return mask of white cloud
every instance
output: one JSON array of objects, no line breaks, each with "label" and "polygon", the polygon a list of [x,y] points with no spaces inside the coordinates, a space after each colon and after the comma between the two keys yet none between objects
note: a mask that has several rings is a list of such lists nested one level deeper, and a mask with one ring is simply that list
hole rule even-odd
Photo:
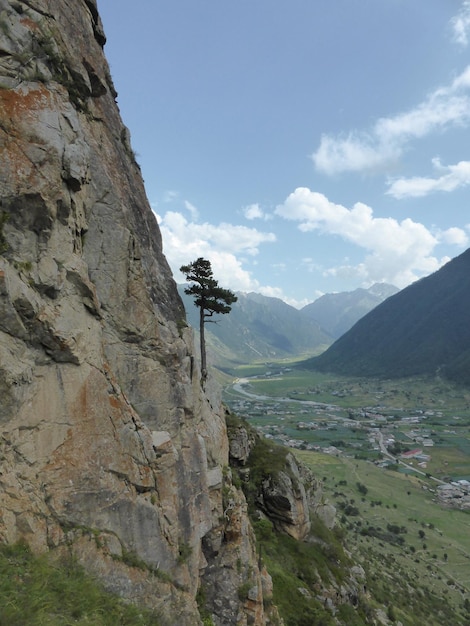
[{"label": "white cloud", "polygon": [[247,220],[261,219],[266,221],[271,219],[272,215],[264,211],[258,203],[253,203],[243,208],[242,212],[244,216]]},{"label": "white cloud", "polygon": [[396,160],[401,155],[401,149],[393,144],[385,145],[381,144],[373,134],[353,132],[344,138],[336,138],[326,135],[322,135],[319,148],[312,156],[315,166],[318,170],[330,175],[346,171],[358,171],[378,169]]},{"label": "white cloud", "polygon": [[436,271],[451,259],[445,257],[440,260],[434,257],[428,257],[425,262],[420,263],[420,270],[418,273],[416,267],[398,265],[397,259],[389,258],[376,255],[370,255],[365,258],[364,262],[357,265],[343,265],[325,270],[324,275],[330,277],[345,279],[353,279],[361,281],[363,287],[368,287],[377,282],[386,282],[394,285],[400,288],[404,288],[422,276],[428,275]]},{"label": "white cloud", "polygon": [[461,247],[466,247],[469,243],[469,237],[463,229],[456,227],[452,227],[446,230],[438,232],[439,241],[447,244],[460,246]]},{"label": "white cloud", "polygon": [[252,204],[248,206],[243,209],[243,213],[246,219],[251,220],[258,219],[262,219],[264,216],[264,214],[259,205],[259,204],[255,203],[257,204]]},{"label": "white cloud", "polygon": [[199,211],[193,204],[188,201],[184,202],[185,207],[188,211],[190,214],[193,221],[198,219],[199,215]]},{"label": "white cloud", "polygon": [[308,272],[316,272],[322,270],[321,266],[318,262],[318,261],[310,257],[306,257],[302,259],[302,265],[306,268]]},{"label": "white cloud", "polygon": [[445,128],[452,125],[467,125],[470,121],[470,97],[464,92],[470,88],[470,65],[448,85],[437,89],[415,108],[394,117],[380,118],[369,132],[351,132],[348,136],[336,138],[328,135],[323,135],[318,149],[312,156],[316,168],[328,175],[346,171],[361,171],[387,167],[399,158],[411,140],[423,137],[436,130]]},{"label": "white cloud", "polygon": [[253,228],[225,223],[217,225],[206,223],[189,222],[181,213],[169,211],[160,220],[160,226],[163,234],[174,242],[174,247],[180,250],[183,254],[191,256],[191,252],[198,250],[202,253],[209,249],[220,250],[236,253],[242,252],[252,255],[256,255],[260,244],[266,242],[273,242],[277,239],[274,234],[259,231]]},{"label": "white cloud", "polygon": [[260,244],[273,242],[277,239],[274,234],[269,232],[262,232],[252,228],[224,223],[217,225],[188,221],[181,213],[170,211],[161,216],[157,216],[163,240],[163,246],[164,252],[177,281],[183,282],[184,278],[179,271],[179,267],[201,256],[210,260],[216,277],[222,286],[238,291],[260,291],[261,287],[248,270],[244,269],[242,260],[245,255],[252,257],[258,254]]},{"label": "white cloud", "polygon": [[243,268],[241,260],[236,257],[233,253],[225,251],[212,249],[205,257],[210,260],[216,278],[219,282],[221,286],[232,289],[235,291],[241,291],[245,292],[254,291],[260,291],[259,281],[255,280],[250,272]]},{"label": "white cloud", "polygon": [[[312,302],[312,299],[310,299],[304,298],[300,300],[287,297],[279,296],[285,302],[291,306],[299,310],[306,306]],[[316,291],[314,295],[313,294],[313,299],[316,299],[318,296]]]},{"label": "white cloud", "polygon": [[282,289],[278,287],[263,286],[259,286],[258,293],[267,297],[280,299],[294,308],[301,309],[313,300],[305,298],[300,300],[294,298],[285,296],[285,295]]},{"label": "white cloud", "polygon": [[179,192],[178,192],[174,190],[168,190],[164,192],[163,197],[163,202],[165,203],[169,203],[175,201],[179,196]]},{"label": "white cloud", "polygon": [[468,45],[468,34],[470,31],[470,0],[465,0],[458,14],[451,20],[451,24],[453,31],[455,41],[459,44],[465,47]]},{"label": "white cloud", "polygon": [[436,270],[441,266],[443,261],[433,256],[434,249],[440,241],[461,244],[463,231],[459,229],[450,229],[436,237],[422,224],[407,218],[400,222],[393,218],[380,218],[374,217],[372,208],[362,203],[357,203],[350,209],[330,201],[323,194],[312,191],[307,188],[298,188],[288,197],[284,203],[276,208],[276,214],[286,219],[298,222],[298,227],[302,232],[316,231],[325,234],[338,236],[368,251],[368,254],[361,264],[355,266],[348,264],[325,270],[323,274],[331,276],[354,277],[365,283],[384,281],[403,287],[420,277]]},{"label": "white cloud", "polygon": [[438,158],[432,160],[434,166],[442,175],[435,178],[417,177],[413,177],[405,179],[398,179],[389,183],[389,188],[386,193],[398,199],[409,197],[422,197],[437,191],[451,192],[459,188],[470,184],[470,161],[461,161],[455,165],[443,166]]}]

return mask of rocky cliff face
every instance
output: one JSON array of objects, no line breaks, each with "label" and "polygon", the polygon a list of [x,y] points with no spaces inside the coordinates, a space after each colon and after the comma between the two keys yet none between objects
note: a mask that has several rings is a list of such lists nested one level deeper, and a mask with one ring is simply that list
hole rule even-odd
[{"label": "rocky cliff face", "polygon": [[[103,52],[105,39],[95,0],[0,0],[0,500],[0,541],[27,540],[36,551],[69,550],[112,591],[160,611],[163,623],[193,626],[201,623],[195,597],[203,584],[212,585],[211,610],[215,624],[268,624],[262,597],[270,594],[270,576],[259,567],[243,494],[231,486],[228,466],[228,442],[221,404],[216,394],[202,391],[190,330],[186,327],[183,307],[162,250],[160,232],[145,195],[141,176],[115,101],[116,96]],[[250,579],[248,596],[240,598],[236,587]]]}]

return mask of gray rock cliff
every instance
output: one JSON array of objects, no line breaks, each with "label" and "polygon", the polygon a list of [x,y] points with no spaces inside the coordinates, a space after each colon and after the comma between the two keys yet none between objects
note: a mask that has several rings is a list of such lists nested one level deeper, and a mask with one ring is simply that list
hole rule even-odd
[{"label": "gray rock cliff", "polygon": [[[163,252],[159,229],[149,206],[126,128],[122,124],[103,48],[105,39],[95,0],[0,0],[0,493],[0,542],[27,541],[36,552],[72,550],[79,561],[111,590],[161,612],[163,623],[192,626],[202,623],[195,598],[203,583],[218,585],[208,608],[215,624],[268,624],[262,598],[271,593],[269,575],[259,567],[243,494],[230,484],[228,442],[221,402],[215,393],[202,392],[191,332],[186,326],[184,310]],[[236,591],[248,571],[252,585],[247,598],[240,598]],[[231,492],[231,509],[227,513],[223,493]]]}]

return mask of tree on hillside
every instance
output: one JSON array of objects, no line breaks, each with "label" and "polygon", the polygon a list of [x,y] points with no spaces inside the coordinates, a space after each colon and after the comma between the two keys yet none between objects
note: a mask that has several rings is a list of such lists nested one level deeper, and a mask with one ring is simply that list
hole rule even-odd
[{"label": "tree on hillside", "polygon": [[180,270],[185,276],[187,281],[192,284],[185,288],[185,293],[194,297],[194,304],[200,309],[200,342],[202,383],[203,385],[207,377],[207,371],[206,352],[204,328],[207,321],[215,321],[210,319],[215,314],[228,314],[231,310],[231,305],[237,301],[237,297],[232,291],[222,288],[218,285],[218,281],[214,279],[210,261],[200,257],[188,265],[181,266]]}]

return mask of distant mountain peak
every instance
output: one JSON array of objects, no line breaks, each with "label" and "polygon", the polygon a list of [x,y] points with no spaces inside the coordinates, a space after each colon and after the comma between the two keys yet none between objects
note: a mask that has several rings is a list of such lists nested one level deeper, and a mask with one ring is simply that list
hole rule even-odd
[{"label": "distant mountain peak", "polygon": [[302,309],[303,314],[309,318],[318,322],[323,329],[336,339],[346,332],[362,317],[386,299],[399,291],[397,287],[384,283],[376,283],[369,288],[358,288],[352,291],[325,294]]},{"label": "distant mountain peak", "polygon": [[399,291],[399,289],[393,285],[383,282],[375,283],[367,289],[368,292],[383,298],[383,300],[393,295]]}]

